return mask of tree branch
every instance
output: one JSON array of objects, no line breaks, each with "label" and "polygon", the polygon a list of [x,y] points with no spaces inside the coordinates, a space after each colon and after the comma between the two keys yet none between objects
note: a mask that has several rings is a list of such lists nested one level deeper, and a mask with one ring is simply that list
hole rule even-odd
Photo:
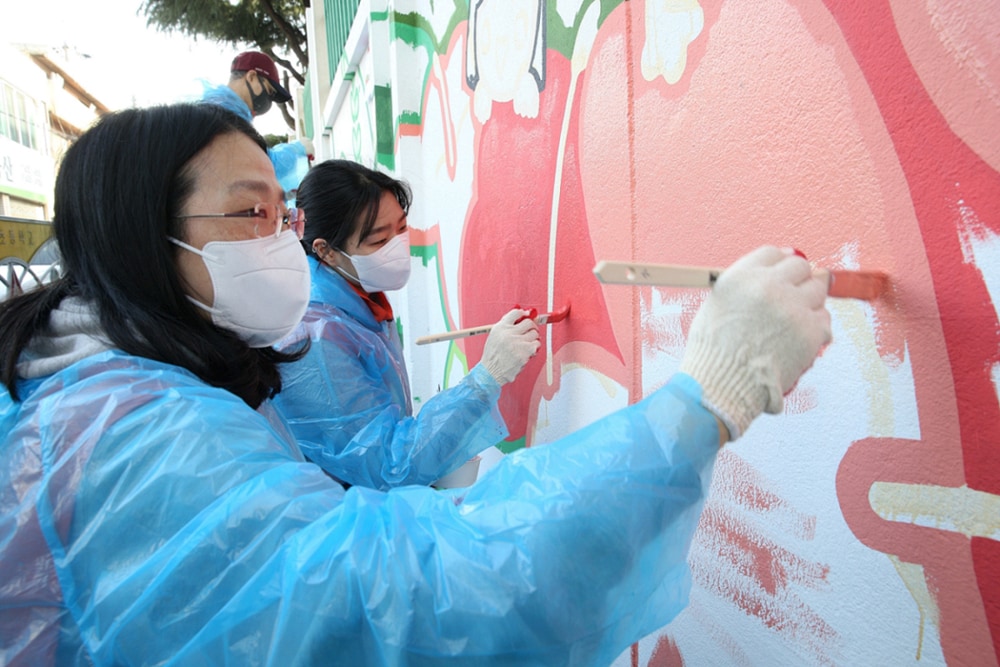
[{"label": "tree branch", "polygon": [[[274,22],[282,33],[286,36],[287,41],[286,45],[294,52],[299,61],[304,67],[308,67],[308,54],[302,47],[302,43],[306,41],[305,37],[300,31],[285,20],[283,16],[279,15],[271,0],[259,0],[261,6],[267,14]],[[304,83],[304,79],[301,79],[296,71],[296,77],[300,83]]]}]

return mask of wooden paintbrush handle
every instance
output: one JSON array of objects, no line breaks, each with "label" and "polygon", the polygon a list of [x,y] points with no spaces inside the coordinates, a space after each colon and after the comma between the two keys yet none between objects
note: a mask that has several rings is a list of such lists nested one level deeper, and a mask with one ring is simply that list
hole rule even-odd
[{"label": "wooden paintbrush handle", "polygon": [[491,324],[457,330],[420,337],[415,340],[415,344],[420,345],[457,339],[464,337],[488,333],[494,325]]},{"label": "wooden paintbrush handle", "polygon": [[599,281],[606,284],[622,284],[705,288],[712,287],[722,272],[722,268],[614,261],[601,260],[594,268],[593,272]]},{"label": "wooden paintbrush handle", "polygon": [[[601,260],[592,269],[598,280],[605,284],[621,284],[678,287],[711,288],[724,270],[721,268]],[[829,270],[820,268],[814,270],[814,276],[826,278],[829,282],[829,297],[871,300],[878,298],[888,287],[888,275],[880,271],[845,270]]]}]

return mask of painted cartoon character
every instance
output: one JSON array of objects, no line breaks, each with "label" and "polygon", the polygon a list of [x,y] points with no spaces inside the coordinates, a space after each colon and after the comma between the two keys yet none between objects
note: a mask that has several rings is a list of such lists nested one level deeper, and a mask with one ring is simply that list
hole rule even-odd
[{"label": "painted cartoon character", "polygon": [[471,3],[468,25],[467,64],[467,83],[474,92],[474,113],[481,123],[490,118],[493,102],[513,102],[515,112],[520,116],[533,118],[538,115],[540,93],[545,87],[545,3],[541,0],[479,0]]}]

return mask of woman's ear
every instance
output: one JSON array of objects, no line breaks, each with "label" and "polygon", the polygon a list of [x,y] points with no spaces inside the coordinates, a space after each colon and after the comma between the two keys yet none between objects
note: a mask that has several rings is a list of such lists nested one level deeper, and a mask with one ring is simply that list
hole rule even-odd
[{"label": "woman's ear", "polygon": [[313,241],[312,246],[313,253],[318,257],[321,262],[332,268],[336,268],[338,261],[337,253],[333,249],[325,240],[318,238]]}]

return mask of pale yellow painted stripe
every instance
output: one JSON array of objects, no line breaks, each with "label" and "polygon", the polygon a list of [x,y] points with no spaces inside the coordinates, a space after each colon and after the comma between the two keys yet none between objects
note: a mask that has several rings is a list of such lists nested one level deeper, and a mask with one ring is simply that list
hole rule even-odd
[{"label": "pale yellow painted stripe", "polygon": [[869,500],[874,511],[883,519],[929,527],[960,533],[968,537],[978,537],[1000,540],[1000,496],[985,492],[971,489],[966,486],[952,487],[907,484],[890,482],[875,482],[869,491]]}]

